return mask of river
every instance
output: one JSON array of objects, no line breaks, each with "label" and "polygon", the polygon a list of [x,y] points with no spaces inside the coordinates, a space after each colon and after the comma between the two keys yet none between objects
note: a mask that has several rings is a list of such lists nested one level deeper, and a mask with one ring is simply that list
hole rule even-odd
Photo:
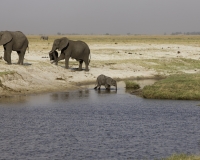
[{"label": "river", "polygon": [[69,92],[51,93],[17,97],[1,99],[0,108],[0,159],[28,159],[39,160],[56,159],[60,160],[67,159],[80,160],[85,159],[89,160],[100,159],[105,159],[112,160],[119,159],[158,159],[169,156],[175,153],[200,154],[200,101],[166,100],[158,100],[146,99],[127,93],[124,87],[124,82],[119,82],[117,93],[114,89],[109,92],[102,87],[101,91],[94,90],[91,85],[82,90]]}]

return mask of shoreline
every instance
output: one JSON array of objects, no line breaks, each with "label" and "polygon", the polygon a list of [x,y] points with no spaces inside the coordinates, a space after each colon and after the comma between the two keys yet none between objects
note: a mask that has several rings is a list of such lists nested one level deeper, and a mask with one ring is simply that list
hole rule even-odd
[{"label": "shoreline", "polygon": [[[0,100],[4,98],[14,97],[27,96],[42,94],[55,93],[59,92],[63,92],[68,91],[66,92],[71,92],[79,90],[81,90],[85,89],[85,86],[94,84],[95,87],[96,80],[92,80],[94,81],[86,81],[74,82],[77,84],[69,84],[72,86],[66,86],[68,87],[54,89],[50,88],[46,88],[42,90],[38,91],[26,92],[27,91],[22,92],[12,91],[7,91],[9,90],[2,92],[4,93],[3,95],[1,91],[0,98]],[[132,80],[158,80],[163,78],[158,78],[154,76],[149,77],[144,77],[140,78],[131,76],[132,77],[120,78],[114,78],[117,82],[121,81]]]}]

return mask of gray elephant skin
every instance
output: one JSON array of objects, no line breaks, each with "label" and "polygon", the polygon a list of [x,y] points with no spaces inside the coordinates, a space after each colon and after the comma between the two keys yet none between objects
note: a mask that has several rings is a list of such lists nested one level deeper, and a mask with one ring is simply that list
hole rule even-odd
[{"label": "gray elephant skin", "polygon": [[44,40],[48,40],[48,36],[41,36],[40,39]]},{"label": "gray elephant skin", "polygon": [[[79,60],[79,66],[78,70],[82,71],[82,64],[84,61],[85,65],[85,71],[89,71],[89,68],[88,68],[90,61],[90,50],[88,46],[85,42],[81,41],[77,41],[69,40],[68,38],[64,37],[63,37],[59,39],[55,39],[53,44],[52,49],[49,53],[50,61],[52,61],[56,63],[57,66],[58,62],[59,61],[65,59],[65,68],[68,69],[69,67],[69,58],[76,59],[78,62]],[[57,58],[55,52],[58,48],[59,51],[61,51],[61,53],[59,57],[57,55]]]},{"label": "gray elephant skin", "polygon": [[22,32],[18,31],[12,32],[14,31],[1,31],[0,34],[0,45],[3,45],[4,49],[4,60],[9,64],[11,64],[11,53],[12,51],[16,51],[17,52],[19,57],[18,64],[23,65],[24,58],[26,50],[28,46],[28,42],[29,43],[27,38]]},{"label": "gray elephant skin", "polygon": [[98,89],[96,88],[100,89],[101,85],[104,85],[107,90],[111,90],[110,89],[111,86],[115,86],[117,91],[117,82],[113,79],[110,77],[106,76],[102,74],[98,76],[96,82],[96,87],[93,89]]},{"label": "gray elephant skin", "polygon": [[50,59],[51,63],[56,63],[56,61],[58,57],[58,52],[56,50],[50,53],[49,54]]}]

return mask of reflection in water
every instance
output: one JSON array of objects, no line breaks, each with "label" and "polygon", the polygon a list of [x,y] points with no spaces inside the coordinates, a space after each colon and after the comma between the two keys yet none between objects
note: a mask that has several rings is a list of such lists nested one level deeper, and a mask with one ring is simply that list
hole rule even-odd
[{"label": "reflection in water", "polygon": [[99,94],[117,94],[117,90],[115,89],[105,90],[107,89],[99,89],[101,90],[97,90],[95,91]]},{"label": "reflection in water", "polygon": [[56,101],[60,101],[58,100],[65,101],[70,101],[82,99],[87,98],[93,98],[99,95],[94,95],[94,93],[103,94],[117,94],[117,91],[115,89],[107,90],[106,89],[96,90],[89,88],[91,89],[87,88],[89,89],[77,90],[79,91],[64,92],[54,93],[50,94],[50,100],[55,102]]},{"label": "reflection in water", "polygon": [[65,92],[61,94],[59,93],[54,93],[50,94],[50,97],[52,101],[65,100],[67,100],[69,97],[69,92]]},{"label": "reflection in water", "polygon": [[15,95],[17,96],[9,96],[1,97],[0,100],[0,104],[19,104],[24,103],[28,101],[29,97],[22,95],[23,96],[19,96]]},{"label": "reflection in water", "polygon": [[125,93],[125,86],[123,82],[118,82],[118,91],[112,90],[108,91],[104,89],[99,91],[93,89],[93,86],[85,86],[86,89],[70,92],[53,93],[41,95],[35,95],[24,97],[17,103],[5,103],[5,105],[0,107],[0,143],[1,159],[92,159],[149,159],[160,159],[175,153],[200,154],[199,142],[200,128],[200,112],[199,101],[150,100],[141,98],[136,96]]},{"label": "reflection in water", "polygon": [[63,100],[61,101],[72,100],[77,99],[77,100],[81,98],[85,98],[89,97],[90,91],[89,93],[89,89],[85,89],[85,90],[74,91],[70,92],[64,92],[54,93],[50,94],[51,100],[54,101]]}]

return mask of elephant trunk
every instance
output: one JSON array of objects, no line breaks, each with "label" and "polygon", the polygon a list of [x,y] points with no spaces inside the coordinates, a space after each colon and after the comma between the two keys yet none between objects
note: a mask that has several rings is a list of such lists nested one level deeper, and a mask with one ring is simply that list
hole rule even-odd
[{"label": "elephant trunk", "polygon": [[117,83],[116,85],[116,91],[117,89]]},{"label": "elephant trunk", "polygon": [[55,51],[56,53],[56,47],[55,49],[54,45],[49,53],[49,55],[51,63],[55,63],[57,60],[58,54],[56,58]]},{"label": "elephant trunk", "polygon": [[53,44],[51,51],[48,53],[54,53],[52,52],[56,51],[57,47],[54,45]]}]

